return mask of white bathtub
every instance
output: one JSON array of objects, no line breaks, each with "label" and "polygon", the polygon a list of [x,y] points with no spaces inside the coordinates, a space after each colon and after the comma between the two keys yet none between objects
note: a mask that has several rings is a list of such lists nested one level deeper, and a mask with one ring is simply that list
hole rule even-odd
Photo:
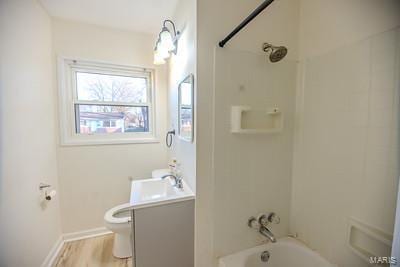
[{"label": "white bathtub", "polygon": [[[270,243],[262,245],[220,258],[219,263],[219,267],[335,267],[336,265],[331,264],[317,253],[295,239],[291,238],[282,238],[277,241],[277,243]],[[263,262],[261,259],[261,255],[264,251],[268,251],[270,256],[268,262]]]}]

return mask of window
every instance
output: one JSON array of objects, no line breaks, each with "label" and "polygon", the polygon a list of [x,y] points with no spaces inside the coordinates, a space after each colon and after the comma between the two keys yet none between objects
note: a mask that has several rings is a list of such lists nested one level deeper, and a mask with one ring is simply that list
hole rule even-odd
[{"label": "window", "polygon": [[61,136],[63,145],[131,143],[156,142],[155,133],[153,76],[154,72],[148,69],[120,66],[110,64],[64,59],[59,59]]}]

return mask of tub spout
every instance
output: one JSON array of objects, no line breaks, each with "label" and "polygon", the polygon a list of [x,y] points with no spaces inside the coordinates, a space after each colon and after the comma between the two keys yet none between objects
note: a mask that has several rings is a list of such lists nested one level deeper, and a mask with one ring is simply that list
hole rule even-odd
[{"label": "tub spout", "polygon": [[267,228],[263,226],[261,226],[259,230],[260,234],[261,234],[266,237],[273,243],[277,242],[276,238],[275,237],[271,231]]},{"label": "tub spout", "polygon": [[267,228],[270,223],[274,223],[278,224],[280,220],[278,216],[273,212],[271,212],[266,214],[261,214],[257,219],[253,216],[249,218],[247,223],[250,228],[252,228],[257,229],[259,233],[265,237],[270,241],[273,243],[277,243],[277,240],[272,232]]}]

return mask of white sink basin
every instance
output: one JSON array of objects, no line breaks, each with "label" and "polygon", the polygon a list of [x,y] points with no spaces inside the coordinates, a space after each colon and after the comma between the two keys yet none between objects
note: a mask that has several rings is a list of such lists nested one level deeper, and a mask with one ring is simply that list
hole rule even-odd
[{"label": "white sink basin", "polygon": [[194,194],[183,180],[183,187],[184,188],[180,189],[174,186],[174,182],[169,178],[163,179],[158,178],[149,179],[137,180],[132,181],[130,202],[131,206],[135,209],[147,207],[152,206],[156,206],[190,199],[194,199]]}]

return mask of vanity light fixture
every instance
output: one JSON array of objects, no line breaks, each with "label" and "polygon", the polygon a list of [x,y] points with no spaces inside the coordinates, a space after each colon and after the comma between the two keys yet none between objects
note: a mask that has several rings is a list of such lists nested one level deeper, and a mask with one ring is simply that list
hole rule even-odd
[{"label": "vanity light fixture", "polygon": [[[179,31],[176,31],[175,24],[170,20],[164,20],[162,29],[158,36],[155,46],[154,51],[154,64],[157,65],[165,64],[167,59],[170,57],[171,53],[177,54],[177,44],[180,33]],[[172,31],[167,27],[167,23],[171,25]]]}]

